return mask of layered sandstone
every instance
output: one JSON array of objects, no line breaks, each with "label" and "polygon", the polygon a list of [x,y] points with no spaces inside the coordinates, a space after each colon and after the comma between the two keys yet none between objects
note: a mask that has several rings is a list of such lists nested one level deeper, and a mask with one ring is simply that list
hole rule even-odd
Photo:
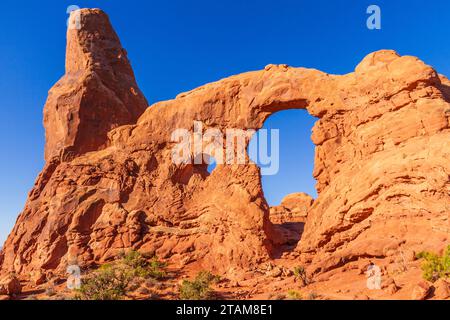
[{"label": "layered sandstone", "polygon": [[256,267],[273,256],[280,237],[279,230],[269,220],[269,207],[263,195],[259,168],[255,165],[218,165],[210,175],[205,164],[176,164],[171,161],[172,142],[171,133],[178,128],[192,129],[193,121],[201,121],[206,128],[259,129],[271,114],[286,109],[304,109],[319,119],[313,129],[312,139],[316,146],[314,176],[317,181],[318,197],[307,211],[305,230],[297,247],[300,262],[306,264],[312,274],[326,271],[362,257],[386,257],[400,250],[413,249],[440,249],[448,242],[450,202],[450,126],[449,81],[417,58],[399,55],[393,51],[381,51],[369,54],[351,74],[337,76],[310,69],[271,65],[260,71],[249,72],[211,83],[150,107],[135,121],[146,106],[145,99],[139,92],[124,52],[104,14],[98,10],[82,9],[80,30],[69,30],[66,74],[52,90],[45,107],[46,147],[46,163],[0,255],[1,272],[14,271],[24,277],[34,273],[63,272],[68,260],[76,258],[81,265],[101,264],[128,248],[152,252],[177,264],[200,263],[205,269],[226,274],[238,274]]}]

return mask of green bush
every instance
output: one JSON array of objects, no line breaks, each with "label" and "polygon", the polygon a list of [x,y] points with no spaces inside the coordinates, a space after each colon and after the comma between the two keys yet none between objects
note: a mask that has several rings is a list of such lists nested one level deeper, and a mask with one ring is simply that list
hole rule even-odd
[{"label": "green bush", "polygon": [[123,258],[122,259],[123,263],[130,267],[134,269],[139,268],[143,268],[147,266],[147,261],[139,252],[134,250],[130,250],[128,253],[124,254]]},{"label": "green bush", "polygon": [[302,300],[302,295],[297,291],[293,290],[289,290],[287,294],[287,299],[290,300]]},{"label": "green bush", "polygon": [[213,295],[213,291],[210,287],[211,284],[219,281],[219,277],[214,275],[207,271],[202,271],[197,274],[196,278],[192,281],[184,280],[181,285],[179,290],[180,292],[180,298],[183,300],[206,300],[211,299]]},{"label": "green bush", "polygon": [[125,298],[128,286],[134,276],[128,270],[109,264],[108,265],[104,265],[97,270],[88,275],[83,281],[81,287],[78,291],[79,295],[76,296],[77,299],[84,300],[119,300]]},{"label": "green bush", "polygon": [[164,270],[166,263],[159,261],[156,257],[152,257],[149,261],[137,251],[130,251],[121,258],[121,259],[108,264],[104,264],[100,268],[93,272],[83,279],[81,287],[78,291],[76,298],[84,300],[117,300],[124,299],[129,291],[136,289],[143,280],[148,278],[157,279],[165,278],[166,274]]},{"label": "green bush", "polygon": [[434,282],[441,278],[450,278],[450,244],[446,249],[442,257],[437,254],[429,252],[421,252],[417,254],[417,258],[424,259],[421,267],[423,272],[423,278],[429,281]]},{"label": "green bush", "polygon": [[165,277],[167,273],[163,270],[167,265],[167,264],[158,260],[157,256],[153,256],[148,262],[139,252],[131,250],[123,257],[122,262],[132,270],[135,276],[145,278],[150,278],[161,279]]},{"label": "green bush", "polygon": [[294,268],[293,272],[295,277],[299,279],[302,283],[303,285],[307,285],[311,283],[311,279],[308,276],[304,267],[300,266],[298,266]]},{"label": "green bush", "polygon": [[200,271],[197,275],[196,279],[204,283],[208,283],[209,284],[214,283],[218,283],[220,280],[220,276],[216,275],[214,275],[208,271]]},{"label": "green bush", "polygon": [[159,279],[163,278],[166,276],[166,272],[162,269],[167,266],[167,263],[159,261],[157,257],[153,257],[148,264],[147,275],[152,278]]}]

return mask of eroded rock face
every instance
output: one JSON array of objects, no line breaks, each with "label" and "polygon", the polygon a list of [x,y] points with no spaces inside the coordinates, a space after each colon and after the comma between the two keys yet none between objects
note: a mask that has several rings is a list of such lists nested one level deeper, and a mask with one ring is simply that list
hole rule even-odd
[{"label": "eroded rock face", "polygon": [[259,168],[255,165],[219,165],[209,176],[206,165],[174,164],[171,160],[171,133],[177,128],[192,129],[193,121],[202,121],[205,128],[260,129],[267,117],[277,111],[295,108],[302,109],[319,118],[313,129],[312,139],[316,146],[314,176],[317,180],[318,197],[308,211],[304,233],[297,248],[312,273],[324,271],[360,257],[383,257],[405,248],[435,249],[443,247],[448,239],[448,219],[450,199],[450,145],[448,80],[414,57],[400,56],[392,51],[375,52],[364,59],[354,72],[343,76],[330,75],[319,71],[282,65],[269,65],[263,70],[234,76],[179,95],[176,99],[157,103],[149,108],[133,123],[145,107],[145,100],[138,90],[123,51],[104,14],[97,10],[82,9],[81,30],[73,34],[69,31],[66,75],[52,91],[45,108],[46,137],[46,165],[29,196],[27,203],[5,245],[0,258],[1,272],[14,271],[23,277],[48,270],[64,272],[68,260],[76,258],[81,265],[106,262],[127,248],[149,251],[180,265],[195,261],[210,271],[232,274],[251,269],[270,257],[279,234],[269,219],[269,208],[263,196]]},{"label": "eroded rock face", "polygon": [[61,157],[65,160],[89,151],[99,150],[107,145],[107,133],[118,126],[135,123],[138,118],[148,106],[147,102],[137,85],[127,55],[111,25],[106,14],[99,10],[86,10],[72,12],[67,33],[66,73],[50,90],[44,110],[44,125],[46,132],[45,159],[50,162],[53,157]]},{"label": "eroded rock face", "polygon": [[392,51],[381,51],[367,56],[356,69],[355,73],[344,76],[339,80],[340,86],[350,86],[354,89],[342,98],[345,104],[352,107],[335,114],[329,119],[327,115],[319,121],[314,128],[312,139],[317,146],[314,175],[318,181],[317,187],[320,194],[310,211],[299,249],[303,252],[314,251],[315,271],[322,271],[361,257],[384,257],[409,248],[436,250],[443,248],[449,237],[450,189],[450,140],[447,86],[448,80],[436,73],[433,69],[414,57],[400,57]]}]

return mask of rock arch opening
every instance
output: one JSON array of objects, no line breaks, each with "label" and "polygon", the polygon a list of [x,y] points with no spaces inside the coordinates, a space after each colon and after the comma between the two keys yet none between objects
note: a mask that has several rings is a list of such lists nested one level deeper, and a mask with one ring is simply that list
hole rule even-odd
[{"label": "rock arch opening", "polygon": [[[278,255],[283,252],[292,250],[300,240],[305,224],[308,211],[317,195],[315,187],[316,182],[313,176],[315,150],[315,146],[311,139],[311,130],[318,119],[309,114],[306,109],[290,109],[276,112],[266,119],[263,126],[251,140],[249,148],[249,156],[261,169],[261,182],[264,196],[270,208],[270,219],[276,232],[280,237],[280,251],[274,255]],[[259,150],[264,139],[268,141],[268,153],[272,161],[278,161],[278,170],[269,174],[265,174],[263,169],[267,162],[251,151],[252,145],[257,144]],[[278,130],[278,141],[269,138]],[[277,147],[273,146],[274,142],[278,143]]]},{"label": "rock arch opening", "polygon": [[205,178],[212,174],[213,170],[216,168],[217,164],[215,157],[206,153],[202,153],[193,158],[193,164],[190,165],[192,168],[193,173],[197,173],[201,175],[203,179],[204,178]]},{"label": "rock arch opening", "polygon": [[212,156],[209,157],[209,163],[208,161],[207,168],[206,167],[208,174],[212,174],[212,173],[216,167],[217,166],[217,162],[215,158]]}]

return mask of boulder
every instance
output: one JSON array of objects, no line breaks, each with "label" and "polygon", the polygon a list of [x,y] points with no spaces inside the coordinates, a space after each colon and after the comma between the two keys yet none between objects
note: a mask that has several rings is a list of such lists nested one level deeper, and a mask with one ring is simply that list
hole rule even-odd
[{"label": "boulder", "polygon": [[385,281],[383,281],[382,288],[383,289],[389,294],[392,295],[396,293],[400,288],[392,278],[389,278]]},{"label": "boulder", "polygon": [[434,292],[434,297],[437,299],[442,300],[449,299],[450,297],[450,283],[446,280],[442,279],[438,279],[434,284],[435,289]]},{"label": "boulder", "polygon": [[20,294],[22,291],[22,286],[19,280],[16,276],[12,275],[9,275],[5,277],[0,279],[0,295],[8,295],[10,296]]},{"label": "boulder", "polygon": [[428,283],[424,281],[422,281],[417,284],[414,287],[412,291],[411,299],[414,300],[424,300],[429,296],[431,292],[433,287]]}]

